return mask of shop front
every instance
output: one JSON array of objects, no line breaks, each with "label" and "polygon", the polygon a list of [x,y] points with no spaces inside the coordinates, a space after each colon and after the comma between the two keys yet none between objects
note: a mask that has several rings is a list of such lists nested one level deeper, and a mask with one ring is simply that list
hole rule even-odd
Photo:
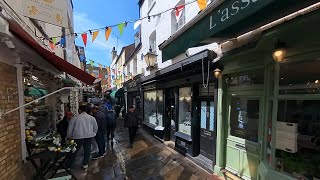
[{"label": "shop front", "polygon": [[[217,174],[221,169],[244,179],[320,179],[319,159],[320,155],[319,140],[319,131],[320,117],[318,112],[320,101],[319,96],[320,80],[320,58],[320,38],[316,35],[320,28],[318,22],[320,17],[319,6],[314,7],[293,16],[284,23],[270,25],[272,28],[261,31],[255,37],[251,35],[244,37],[246,42],[240,46],[230,49],[228,44],[221,45],[225,55],[217,63],[223,67],[222,74],[219,80],[219,95],[218,112],[217,123],[218,127],[217,138],[217,160],[215,168]],[[244,40],[239,37],[239,41]]]},{"label": "shop front", "polygon": [[127,110],[130,106],[134,105],[136,106],[136,110],[140,116],[142,112],[141,93],[141,84],[143,77],[141,74],[136,76],[132,79],[127,81],[123,84],[125,92],[124,91],[125,96],[126,108]]},{"label": "shop front", "polygon": [[217,56],[214,52],[209,50],[205,50],[178,63],[163,69],[150,76],[146,77],[142,85],[144,93],[144,125],[146,130],[150,133],[166,143],[173,146],[178,151],[188,156],[210,171],[212,172],[215,160],[216,118],[216,96],[217,90],[216,81],[212,74],[208,73],[213,69],[210,62]]}]

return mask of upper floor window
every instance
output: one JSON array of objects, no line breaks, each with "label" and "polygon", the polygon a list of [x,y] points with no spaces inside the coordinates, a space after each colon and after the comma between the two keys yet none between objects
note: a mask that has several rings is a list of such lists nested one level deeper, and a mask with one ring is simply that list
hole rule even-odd
[{"label": "upper floor window", "polygon": [[149,44],[152,50],[152,52],[154,52],[155,53],[157,49],[155,48],[157,47],[156,42],[156,31],[153,31],[149,37]]}]

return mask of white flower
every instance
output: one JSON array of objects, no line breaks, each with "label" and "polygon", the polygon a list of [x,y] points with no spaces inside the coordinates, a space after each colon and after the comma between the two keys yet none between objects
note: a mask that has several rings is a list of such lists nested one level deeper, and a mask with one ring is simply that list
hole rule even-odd
[{"label": "white flower", "polygon": [[74,146],[72,150],[73,154],[76,150],[76,147]]},{"label": "white flower", "polygon": [[55,151],[58,150],[54,147],[48,147],[49,151]]},{"label": "white flower", "polygon": [[53,141],[54,144],[58,146],[61,146],[60,139],[59,137],[53,137],[54,140]]}]

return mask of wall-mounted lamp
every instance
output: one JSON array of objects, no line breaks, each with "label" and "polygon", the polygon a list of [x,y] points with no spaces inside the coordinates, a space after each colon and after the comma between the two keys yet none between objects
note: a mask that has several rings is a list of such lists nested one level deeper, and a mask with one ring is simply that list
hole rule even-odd
[{"label": "wall-mounted lamp", "polygon": [[221,77],[221,70],[218,68],[217,67],[214,71],[214,75],[217,79]]},{"label": "wall-mounted lamp", "polygon": [[283,42],[278,41],[275,47],[275,49],[272,55],[274,60],[277,62],[282,62],[286,56],[287,53],[286,48],[286,44]]},{"label": "wall-mounted lamp", "polygon": [[149,69],[150,67],[151,69],[155,67],[156,60],[157,58],[157,54],[156,54],[152,52],[152,48],[150,47],[149,51],[144,57],[145,60]]}]

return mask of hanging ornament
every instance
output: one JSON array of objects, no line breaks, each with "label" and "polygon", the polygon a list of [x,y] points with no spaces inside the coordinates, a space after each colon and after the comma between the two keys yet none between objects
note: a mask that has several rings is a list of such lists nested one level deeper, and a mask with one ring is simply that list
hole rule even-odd
[{"label": "hanging ornament", "polygon": [[95,40],[99,33],[99,31],[94,31],[92,34],[92,42],[94,42],[94,40]]},{"label": "hanging ornament", "polygon": [[200,9],[201,10],[205,9],[207,5],[207,0],[197,0],[198,5]]},{"label": "hanging ornament", "polygon": [[55,44],[51,41],[49,41],[50,47],[53,52],[55,49]]},{"label": "hanging ornament", "polygon": [[180,17],[181,18],[183,11],[183,10],[185,6],[186,5],[180,5],[176,7],[175,10],[175,16],[177,21],[179,21]]},{"label": "hanging ornament", "polygon": [[122,24],[118,24],[118,26],[120,37],[123,33],[124,27],[125,27],[125,23],[120,23]]},{"label": "hanging ornament", "polygon": [[105,33],[105,37],[107,42],[108,40],[108,39],[111,33],[112,29],[111,27],[107,27]]},{"label": "hanging ornament", "polygon": [[83,41],[85,47],[86,47],[87,41],[87,33],[82,33],[84,34],[81,34]]}]

